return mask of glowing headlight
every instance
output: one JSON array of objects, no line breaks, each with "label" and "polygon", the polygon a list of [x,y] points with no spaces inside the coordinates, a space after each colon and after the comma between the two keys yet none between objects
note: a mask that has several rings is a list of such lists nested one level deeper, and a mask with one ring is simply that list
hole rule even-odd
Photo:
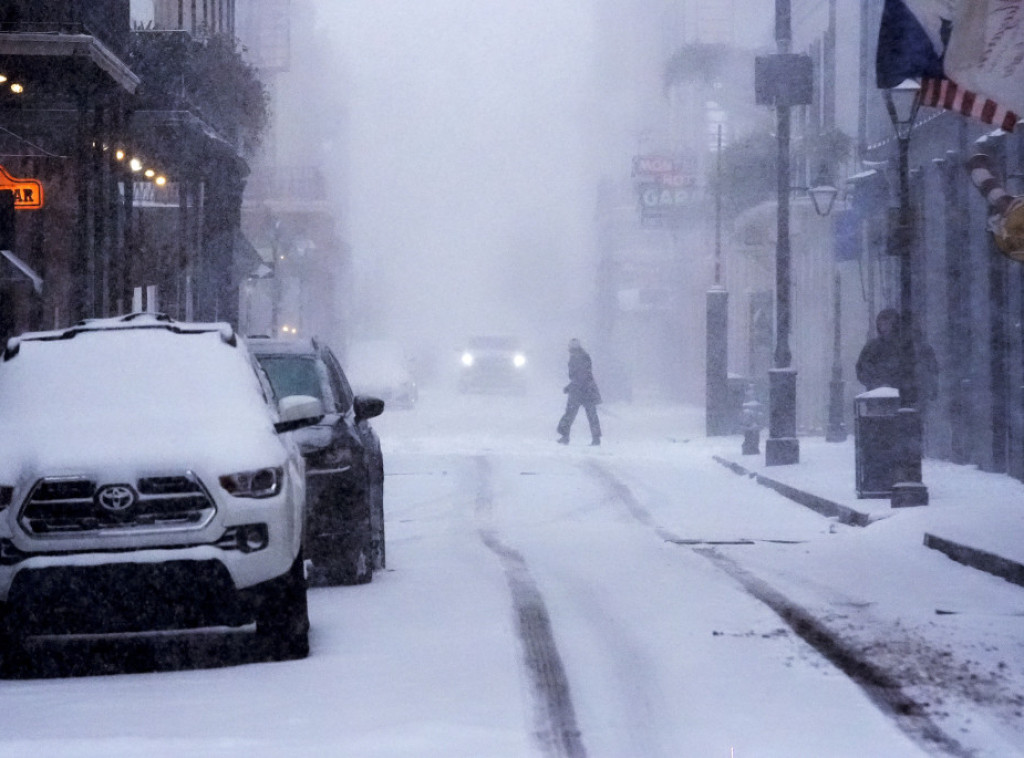
[{"label": "glowing headlight", "polygon": [[474,357],[471,353],[467,351],[462,354],[461,359],[462,364],[467,367],[471,367],[474,363]]},{"label": "glowing headlight", "polygon": [[526,359],[524,355],[520,353],[516,353],[513,358],[513,365],[517,368],[522,368],[526,363]]},{"label": "glowing headlight", "polygon": [[272,497],[280,493],[283,471],[280,467],[274,467],[222,476],[218,479],[222,487],[230,494],[236,497],[259,498]]}]

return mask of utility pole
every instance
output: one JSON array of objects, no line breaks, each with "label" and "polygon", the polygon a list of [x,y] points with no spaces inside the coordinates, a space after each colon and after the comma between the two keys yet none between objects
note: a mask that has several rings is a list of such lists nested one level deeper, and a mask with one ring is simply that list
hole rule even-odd
[{"label": "utility pole", "polygon": [[769,372],[769,435],[765,444],[766,465],[787,465],[799,462],[799,442],[796,435],[796,371],[792,367],[792,356],[790,348],[791,314],[790,290],[791,286],[790,209],[790,154],[791,106],[810,103],[813,75],[810,57],[791,55],[791,0],[775,0],[777,55],[758,60],[761,70],[756,85],[759,103],[773,104],[776,108],[778,153],[777,166],[776,322],[776,340],[772,368]]},{"label": "utility pole", "polygon": [[[833,288],[833,359],[829,389],[828,423],[826,433],[826,442],[844,442],[847,437],[845,421],[845,384],[842,371],[841,328],[842,309],[841,304],[842,282],[836,256],[833,256],[834,277]],[[835,95],[836,73],[836,0],[829,0],[829,17],[824,46],[824,67],[823,100],[824,130],[827,135],[833,135],[836,127],[835,120],[836,102]]]}]

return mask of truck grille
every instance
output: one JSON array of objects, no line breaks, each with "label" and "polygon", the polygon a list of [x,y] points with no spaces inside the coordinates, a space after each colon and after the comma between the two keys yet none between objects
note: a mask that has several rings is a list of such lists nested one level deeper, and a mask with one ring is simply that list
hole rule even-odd
[{"label": "truck grille", "polygon": [[44,478],[37,482],[23,505],[19,519],[22,528],[30,535],[41,536],[152,529],[200,528],[208,523],[216,511],[215,503],[196,476],[188,473],[181,475],[143,477],[130,484],[100,484],[89,479],[76,477]]}]

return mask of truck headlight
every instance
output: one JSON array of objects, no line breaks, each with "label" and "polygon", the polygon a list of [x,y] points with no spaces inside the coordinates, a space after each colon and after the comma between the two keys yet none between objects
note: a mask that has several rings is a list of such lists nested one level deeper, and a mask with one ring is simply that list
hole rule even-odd
[{"label": "truck headlight", "polygon": [[474,363],[474,358],[473,354],[467,351],[462,354],[461,359],[462,365],[466,367],[471,367]]},{"label": "truck headlight", "polygon": [[516,353],[513,358],[513,365],[517,368],[522,368],[526,363],[526,357],[521,353]]},{"label": "truck headlight", "polygon": [[261,469],[221,476],[219,481],[224,490],[236,497],[259,498],[266,498],[275,496],[280,492],[284,470],[280,467],[269,467]]}]

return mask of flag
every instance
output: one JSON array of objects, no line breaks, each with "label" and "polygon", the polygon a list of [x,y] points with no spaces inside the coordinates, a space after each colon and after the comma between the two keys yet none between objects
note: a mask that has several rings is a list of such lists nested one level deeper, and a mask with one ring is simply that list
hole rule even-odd
[{"label": "flag", "polygon": [[907,79],[921,80],[921,105],[955,111],[1011,132],[1018,121],[1018,112],[1024,111],[1024,94],[1020,85],[1024,72],[1021,51],[1024,47],[1024,9],[1018,0],[885,0],[880,27],[876,63],[876,82],[879,89],[891,89]]},{"label": "flag", "polygon": [[922,79],[921,96],[921,105],[959,112],[963,115],[997,126],[1007,132],[1013,131],[1018,120],[1018,115],[992,100],[979,95],[972,91],[962,88],[951,79]]},{"label": "flag", "polygon": [[879,33],[876,63],[876,84],[879,89],[892,89],[907,79],[943,78],[942,56],[949,33],[949,20],[940,16],[938,9],[919,3],[908,4],[901,0],[885,0]]},{"label": "flag", "polygon": [[944,67],[946,76],[960,86],[982,94],[1013,114],[1024,113],[1024,5],[1018,0],[971,0],[960,3],[945,56]]},{"label": "flag", "polygon": [[862,231],[863,215],[852,209],[846,209],[836,214],[834,225],[834,242],[835,260],[839,262],[860,260],[862,245]]}]

